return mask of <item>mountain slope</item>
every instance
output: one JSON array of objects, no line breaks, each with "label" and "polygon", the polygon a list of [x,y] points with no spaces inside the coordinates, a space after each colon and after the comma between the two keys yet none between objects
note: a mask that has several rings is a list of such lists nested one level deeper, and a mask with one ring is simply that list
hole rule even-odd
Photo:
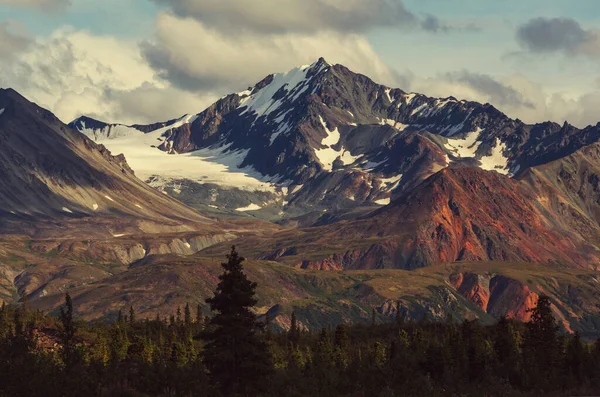
[{"label": "mountain slope", "polygon": [[[566,124],[545,123],[530,125],[511,119],[490,105],[458,100],[452,97],[441,99],[385,87],[340,65],[331,65],[322,58],[313,64],[296,68],[284,74],[270,75],[246,91],[227,95],[197,115],[148,126],[130,126],[109,125],[81,117],[71,125],[106,145],[115,153],[124,153],[129,160],[143,148],[146,159],[161,159],[160,151],[171,154],[176,167],[152,166],[130,160],[133,168],[147,181],[196,208],[216,208],[230,214],[253,214],[271,220],[303,216],[321,210],[347,217],[356,207],[385,205],[449,164],[470,165],[512,176],[521,174],[529,168],[562,158],[599,139],[599,125],[581,130]],[[139,136],[143,132],[152,134],[151,140]],[[194,166],[190,159],[201,161],[202,167]]]},{"label": "mountain slope", "polygon": [[[319,227],[285,231],[260,240],[239,241],[240,248],[259,259],[275,260],[297,267],[324,270],[396,268],[414,269],[441,263],[460,261],[502,261],[540,263],[596,269],[600,268],[600,252],[597,247],[599,223],[573,204],[568,206],[560,201],[571,188],[565,188],[562,192],[540,177],[542,170],[535,167],[530,171],[537,184],[533,184],[528,178],[518,179],[473,167],[452,166],[438,172],[385,207],[354,220],[346,220]],[[594,186],[585,182],[580,191],[592,191]],[[595,181],[599,174],[588,174],[587,180]],[[225,248],[216,246],[207,250],[216,252]],[[566,161],[557,159],[555,167]],[[578,151],[573,157],[581,156]],[[589,202],[596,203],[593,197]]]},{"label": "mountain slope", "polygon": [[[198,223],[205,225],[211,222],[184,205],[158,192],[136,178],[123,156],[112,156],[108,150],[63,124],[51,113],[29,102],[13,90],[0,90],[0,202],[1,232],[33,232],[45,229],[49,232],[58,224],[81,224],[92,219],[99,228],[88,227],[87,232],[94,234],[111,235],[111,222],[136,231],[181,230],[194,230]],[[43,222],[49,225],[46,229]]]}]

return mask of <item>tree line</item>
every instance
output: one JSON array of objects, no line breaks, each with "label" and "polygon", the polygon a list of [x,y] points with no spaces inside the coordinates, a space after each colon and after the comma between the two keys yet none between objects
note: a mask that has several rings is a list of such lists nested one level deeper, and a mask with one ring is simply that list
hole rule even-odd
[{"label": "tree line", "polygon": [[342,324],[316,332],[301,327],[293,313],[288,331],[275,331],[267,314],[266,321],[259,322],[252,309],[256,304],[255,292],[257,285],[249,280],[243,272],[243,260],[233,248],[223,269],[215,294],[206,301],[211,310],[211,316],[203,316],[202,307],[186,306],[167,318],[139,319],[132,306],[127,313],[120,312],[114,323],[85,323],[74,316],[73,302],[68,294],[57,318],[23,307],[0,307],[0,396],[132,396],[357,396],[425,396],[468,395],[479,396],[600,395],[600,339],[594,343],[583,342],[579,334],[561,334],[553,317],[550,298],[541,296],[527,324],[501,317],[496,325],[485,326],[475,321],[409,322],[400,315],[388,323]]}]

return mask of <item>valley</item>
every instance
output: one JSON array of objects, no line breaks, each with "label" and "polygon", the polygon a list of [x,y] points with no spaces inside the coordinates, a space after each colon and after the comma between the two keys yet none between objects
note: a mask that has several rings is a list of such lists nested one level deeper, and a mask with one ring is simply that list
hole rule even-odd
[{"label": "valley", "polygon": [[27,301],[32,307],[54,314],[68,291],[81,317],[90,320],[114,319],[118,312],[133,305],[140,316],[166,315],[187,304],[204,306],[216,286],[220,260],[233,244],[248,260],[248,276],[259,283],[257,315],[268,315],[280,329],[287,329],[293,311],[302,327],[313,330],[343,322],[369,322],[373,308],[382,321],[392,321],[399,301],[406,319],[475,319],[488,324],[505,315],[525,322],[540,295],[550,296],[562,330],[599,334],[600,258],[600,159],[598,126],[583,129],[551,123],[531,125],[511,119],[490,105],[449,98],[432,98],[381,85],[340,65],[331,65],[321,58],[315,63],[267,77],[246,91],[227,95],[202,112],[155,124],[124,126],[82,116],[67,125],[10,89],[0,91],[0,228],[0,298],[10,305]]}]

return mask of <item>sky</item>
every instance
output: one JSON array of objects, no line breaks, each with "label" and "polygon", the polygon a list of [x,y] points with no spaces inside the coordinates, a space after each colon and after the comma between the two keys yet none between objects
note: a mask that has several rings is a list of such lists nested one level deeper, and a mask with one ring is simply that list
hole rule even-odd
[{"label": "sky", "polygon": [[490,103],[512,117],[531,123],[549,120],[583,127],[600,122],[600,8],[594,0],[194,0],[0,0],[0,88],[14,88],[29,99],[52,111],[66,123],[83,114],[105,121],[129,124],[163,121],[189,113],[198,113],[226,94],[243,90],[270,74],[313,62],[322,56],[330,63],[340,63],[387,86],[437,97],[453,97]]}]

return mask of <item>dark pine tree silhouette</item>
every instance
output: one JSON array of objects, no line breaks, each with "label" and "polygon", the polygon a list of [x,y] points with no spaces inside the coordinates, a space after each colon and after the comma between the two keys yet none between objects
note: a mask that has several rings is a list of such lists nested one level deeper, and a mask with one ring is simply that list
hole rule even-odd
[{"label": "dark pine tree silhouette", "polygon": [[133,306],[130,306],[129,315],[129,322],[132,324],[134,324],[136,320],[135,314]]},{"label": "dark pine tree silhouette", "polygon": [[297,320],[295,312],[292,312],[291,317],[291,323],[290,328],[288,332],[288,339],[292,346],[296,346],[298,342],[299,338],[299,328],[298,330]]},{"label": "dark pine tree silhouette", "polygon": [[524,344],[523,344],[525,364],[527,369],[528,384],[532,387],[544,389],[552,388],[557,379],[557,363],[560,358],[560,348],[558,338],[558,333],[559,329],[556,323],[552,313],[551,303],[549,297],[543,295],[539,297],[536,307],[530,310],[532,314],[526,330]]},{"label": "dark pine tree silhouette", "polygon": [[206,344],[204,355],[204,361],[212,379],[220,388],[223,395],[230,396],[240,395],[247,396],[255,395],[263,391],[268,383],[267,379],[273,370],[273,366],[267,345],[259,332],[260,326],[255,315],[249,310],[258,302],[255,298],[256,283],[249,281],[243,270],[242,262],[245,260],[238,254],[233,246],[231,252],[227,257],[229,262],[222,264],[224,271],[220,278],[214,297],[206,300],[214,314],[207,324],[206,331],[202,334]]},{"label": "dark pine tree silhouette", "polygon": [[75,338],[76,328],[73,317],[73,302],[68,292],[65,296],[65,306],[60,308],[60,314],[59,318],[60,322],[59,334],[62,345],[61,355],[66,368],[69,369],[75,364],[76,358]]}]

